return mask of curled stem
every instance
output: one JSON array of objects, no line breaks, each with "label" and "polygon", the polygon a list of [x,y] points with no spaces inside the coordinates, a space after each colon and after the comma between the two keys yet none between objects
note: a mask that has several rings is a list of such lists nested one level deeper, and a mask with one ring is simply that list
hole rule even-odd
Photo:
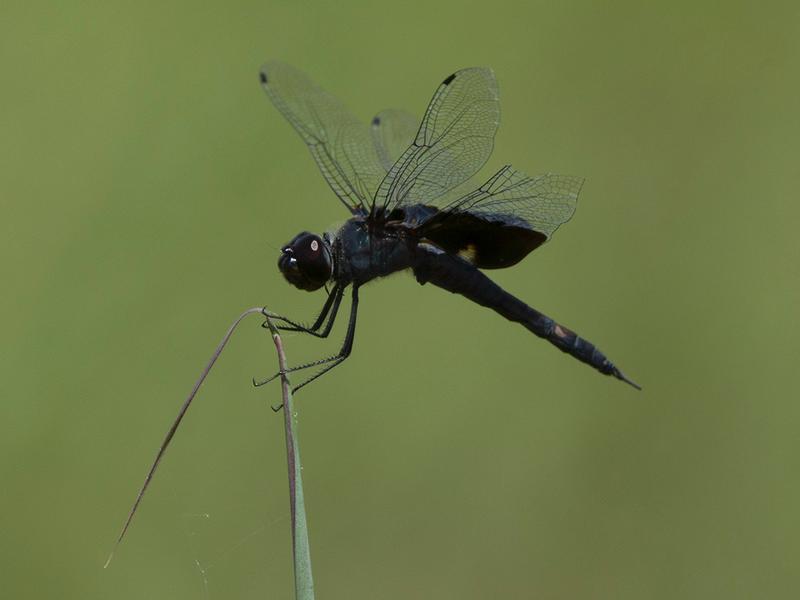
[{"label": "curled stem", "polygon": [[117,548],[124,538],[142,499],[160,462],[176,431],[196,394],[229,340],[236,328],[243,319],[249,315],[257,313],[262,314],[263,309],[259,307],[254,307],[243,312],[232,324],[215,350],[181,407],[176,417],[164,438],[153,462],[140,489],[119,536],[103,568],[108,568]]}]

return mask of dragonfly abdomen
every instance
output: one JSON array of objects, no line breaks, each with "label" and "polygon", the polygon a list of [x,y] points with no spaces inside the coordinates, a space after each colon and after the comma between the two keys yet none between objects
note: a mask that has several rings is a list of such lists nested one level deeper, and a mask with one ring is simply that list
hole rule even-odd
[{"label": "dragonfly abdomen", "polygon": [[492,309],[510,321],[519,323],[538,336],[548,341],[564,352],[589,365],[604,374],[613,376],[638,388],[639,386],[625,377],[619,369],[592,343],[580,337],[576,333],[536,310],[501,288],[473,265],[461,258],[420,244],[413,268],[417,280],[422,284],[429,282],[448,291],[462,295],[474,302]]},{"label": "dragonfly abdomen", "polygon": [[615,367],[599,349],[590,342],[581,337],[571,330],[559,324],[552,319],[527,306],[528,318],[520,322],[537,335],[549,341],[562,351],[571,355],[583,362],[592,366],[604,374],[613,374]]}]

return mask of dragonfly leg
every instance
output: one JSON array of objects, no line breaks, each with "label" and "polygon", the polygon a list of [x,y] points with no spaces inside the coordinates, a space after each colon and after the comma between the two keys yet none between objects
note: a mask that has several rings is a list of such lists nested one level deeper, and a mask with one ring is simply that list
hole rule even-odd
[{"label": "dragonfly leg", "polygon": [[322,369],[318,372],[293,388],[293,393],[312,382],[343,362],[351,353],[354,339],[358,304],[358,288],[354,286],[352,297],[351,312],[347,331],[344,342],[339,354]]},{"label": "dragonfly leg", "polygon": [[[309,327],[302,325],[282,316],[267,312],[266,309],[261,313],[270,318],[281,321],[289,325],[281,325],[276,328],[282,331],[295,331],[303,333],[307,333],[316,337],[323,338],[328,336],[334,323],[344,292],[344,288],[337,283],[330,292],[320,313],[313,324]],[[330,315],[324,328],[321,332],[318,331],[327,317],[330,311]],[[261,326],[267,328],[266,322]]]},{"label": "dragonfly leg", "polygon": [[[342,347],[339,352],[335,355],[300,365],[286,369],[285,373],[289,373],[305,369],[324,365],[324,368],[314,375],[293,388],[293,393],[330,370],[345,360],[351,354],[354,337],[358,305],[358,288],[354,286],[353,290],[350,317],[347,332]],[[268,378],[260,381],[253,380],[254,386],[259,387],[268,383],[280,376],[281,371]],[[339,290],[339,302],[341,299],[342,290]],[[337,309],[339,303],[336,301]]]}]

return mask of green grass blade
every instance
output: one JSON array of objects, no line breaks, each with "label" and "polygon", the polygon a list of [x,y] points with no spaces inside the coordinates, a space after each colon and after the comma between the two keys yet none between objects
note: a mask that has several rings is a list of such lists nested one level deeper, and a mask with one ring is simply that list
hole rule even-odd
[{"label": "green grass blade", "polygon": [[272,333],[278,356],[279,368],[281,373],[282,393],[288,468],[293,544],[293,556],[296,600],[313,600],[314,596],[313,578],[302,482],[302,469],[297,434],[297,421],[294,411],[291,388],[286,372],[286,360],[280,336],[271,321],[266,319]]}]

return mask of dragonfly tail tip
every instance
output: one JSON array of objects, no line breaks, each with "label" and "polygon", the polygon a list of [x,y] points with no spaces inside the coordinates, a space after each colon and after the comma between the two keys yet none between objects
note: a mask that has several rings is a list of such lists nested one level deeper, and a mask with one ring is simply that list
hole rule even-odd
[{"label": "dragonfly tail tip", "polygon": [[642,387],[638,384],[624,375],[619,369],[615,369],[614,373],[615,377],[624,382],[630,385],[636,389],[642,392]]}]

